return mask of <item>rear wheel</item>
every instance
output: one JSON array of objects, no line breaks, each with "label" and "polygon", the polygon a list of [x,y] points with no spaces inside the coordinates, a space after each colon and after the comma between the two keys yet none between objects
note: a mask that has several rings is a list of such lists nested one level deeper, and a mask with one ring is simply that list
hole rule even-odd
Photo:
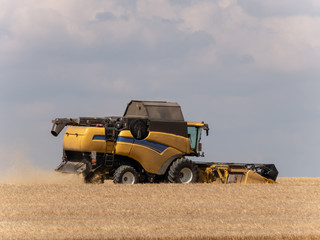
[{"label": "rear wheel", "polygon": [[114,172],[113,182],[117,184],[134,184],[138,183],[138,174],[136,170],[132,167],[127,165],[123,165],[116,169],[115,174]]},{"label": "rear wheel", "polygon": [[197,166],[190,160],[185,158],[180,158],[175,161],[171,166],[168,173],[168,178],[169,182],[176,183],[193,183],[198,181],[199,175]]}]

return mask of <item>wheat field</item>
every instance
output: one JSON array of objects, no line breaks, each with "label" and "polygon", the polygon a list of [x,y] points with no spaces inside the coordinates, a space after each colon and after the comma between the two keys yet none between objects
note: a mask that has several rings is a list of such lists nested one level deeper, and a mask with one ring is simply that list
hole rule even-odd
[{"label": "wheat field", "polygon": [[75,179],[62,179],[58,181],[15,183],[0,183],[0,239],[320,239],[320,178],[279,178],[278,184],[222,185],[206,184],[155,184],[115,185],[110,182],[99,185],[87,185]]}]

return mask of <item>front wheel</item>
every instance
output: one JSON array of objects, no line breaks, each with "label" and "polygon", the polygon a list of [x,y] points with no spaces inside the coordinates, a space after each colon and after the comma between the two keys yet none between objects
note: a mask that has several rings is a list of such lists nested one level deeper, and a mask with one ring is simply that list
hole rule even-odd
[{"label": "front wheel", "polygon": [[168,173],[168,178],[169,182],[176,183],[194,183],[198,181],[199,175],[197,166],[190,160],[185,158],[180,158],[175,161],[171,166]]},{"label": "front wheel", "polygon": [[114,172],[113,182],[117,184],[134,184],[138,183],[138,174],[136,170],[132,167],[127,165],[123,165],[116,169],[115,174]]}]

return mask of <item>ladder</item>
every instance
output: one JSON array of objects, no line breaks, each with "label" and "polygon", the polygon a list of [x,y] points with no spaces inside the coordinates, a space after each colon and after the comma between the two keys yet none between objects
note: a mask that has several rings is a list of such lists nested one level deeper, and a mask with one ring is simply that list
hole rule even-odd
[{"label": "ladder", "polygon": [[[105,167],[110,168],[114,166],[115,154],[115,144],[117,140],[117,130],[114,126],[110,127],[107,122],[105,125],[105,136],[106,146],[104,156],[104,163]],[[109,152],[106,150],[110,149],[111,146],[111,153],[107,153]]]}]

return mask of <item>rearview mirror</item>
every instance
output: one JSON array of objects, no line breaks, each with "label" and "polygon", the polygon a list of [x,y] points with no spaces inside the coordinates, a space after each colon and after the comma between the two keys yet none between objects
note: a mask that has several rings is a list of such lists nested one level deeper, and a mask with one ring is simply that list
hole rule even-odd
[{"label": "rearview mirror", "polygon": [[203,130],[207,131],[206,132],[206,136],[210,135],[209,134],[209,128],[208,124],[205,124],[203,128]]}]

